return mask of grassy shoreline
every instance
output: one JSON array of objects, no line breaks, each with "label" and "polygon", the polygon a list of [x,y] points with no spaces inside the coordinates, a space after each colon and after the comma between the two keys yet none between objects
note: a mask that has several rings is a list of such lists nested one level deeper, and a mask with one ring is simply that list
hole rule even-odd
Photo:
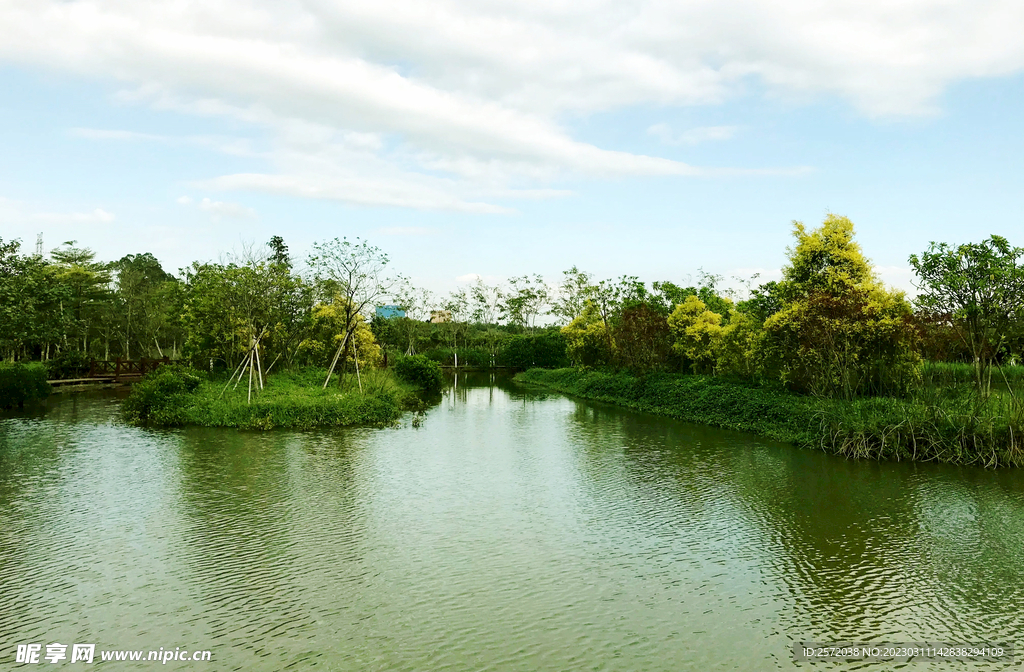
[{"label": "grassy shoreline", "polygon": [[124,418],[129,424],[164,427],[181,426],[223,427],[249,430],[294,429],[359,426],[385,427],[395,424],[405,411],[421,404],[414,387],[400,381],[388,371],[369,370],[362,373],[362,393],[354,374],[334,379],[326,390],[321,387],[327,371],[315,368],[276,373],[267,377],[264,390],[254,390],[252,402],[248,402],[247,382],[225,389],[225,379],[211,380],[190,371],[170,370],[154,373],[135,386],[122,408]]},{"label": "grassy shoreline", "polygon": [[936,394],[928,399],[867,398],[850,401],[819,399],[708,376],[680,374],[653,374],[643,377],[621,372],[615,373],[573,369],[532,369],[515,376],[517,381],[539,385],[562,393],[717,427],[745,431],[804,447],[862,459],[931,461],[989,467],[1024,466],[1024,430],[1020,410],[1001,396],[982,402],[960,393],[946,395]]}]

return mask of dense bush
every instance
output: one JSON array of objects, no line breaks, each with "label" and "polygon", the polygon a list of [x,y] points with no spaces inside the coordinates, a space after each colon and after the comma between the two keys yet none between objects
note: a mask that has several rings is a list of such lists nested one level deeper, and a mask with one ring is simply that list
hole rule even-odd
[{"label": "dense bush", "polygon": [[91,360],[90,356],[86,353],[66,350],[55,357],[46,362],[46,366],[50,379],[68,379],[81,377],[87,374],[90,368]]},{"label": "dense bush", "polygon": [[566,336],[558,330],[554,330],[534,335],[524,335],[514,336],[504,343],[498,355],[498,360],[501,365],[517,369],[542,368],[558,368],[568,366],[570,362],[567,356],[567,343]]},{"label": "dense bush", "polygon": [[428,392],[436,392],[441,390],[444,385],[444,378],[439,364],[423,355],[414,355],[397,359],[394,365],[395,374],[401,379]]},{"label": "dense bush", "polygon": [[187,415],[185,410],[193,401],[192,397],[204,378],[203,374],[189,367],[175,365],[161,367],[132,386],[131,392],[122,405],[122,413],[125,420],[132,424],[151,424],[165,426],[173,426],[185,424]]},{"label": "dense bush", "polygon": [[14,363],[0,363],[0,408],[20,406],[27,402],[46,398],[50,392],[50,386],[47,382],[47,369],[40,364],[31,364],[25,365]]}]

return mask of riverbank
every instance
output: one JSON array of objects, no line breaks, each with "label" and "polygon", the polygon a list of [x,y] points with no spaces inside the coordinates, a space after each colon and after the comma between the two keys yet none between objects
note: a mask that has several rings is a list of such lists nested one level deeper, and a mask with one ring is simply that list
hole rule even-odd
[{"label": "riverbank", "polygon": [[394,425],[404,411],[421,404],[414,387],[400,381],[388,371],[369,370],[362,373],[362,392],[355,375],[336,377],[326,390],[322,386],[326,371],[314,367],[268,375],[262,390],[256,389],[250,404],[246,381],[237,387],[225,386],[225,380],[210,379],[191,371],[169,367],[149,375],[145,380],[135,385],[123,405],[123,417],[129,424],[155,426],[196,426],[264,430],[279,428],[306,429],[360,425],[381,427]]},{"label": "riverbank", "polygon": [[687,421],[741,431],[849,457],[879,460],[912,460],[995,467],[1024,466],[1024,418],[1012,399],[999,395],[981,402],[959,388],[929,391],[926,398],[908,399],[868,398],[851,401],[819,399],[708,376],[677,374],[651,374],[647,376],[572,369],[531,369],[516,376],[516,381],[538,385],[576,397],[606,402]]}]

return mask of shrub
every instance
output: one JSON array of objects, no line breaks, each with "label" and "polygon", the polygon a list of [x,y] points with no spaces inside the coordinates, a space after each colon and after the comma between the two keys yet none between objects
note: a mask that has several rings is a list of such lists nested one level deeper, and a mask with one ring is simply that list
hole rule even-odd
[{"label": "shrub", "polygon": [[85,353],[77,351],[65,351],[45,363],[50,379],[62,379],[77,378],[83,376],[88,373],[91,363],[91,359],[89,355]]},{"label": "shrub", "polygon": [[192,396],[202,381],[204,375],[189,367],[174,365],[161,367],[134,385],[128,397],[122,405],[122,413],[125,420],[132,424],[152,424],[170,426],[185,424],[186,415],[185,408],[192,403]]},{"label": "shrub", "polygon": [[0,408],[22,406],[26,402],[46,398],[50,392],[50,386],[47,382],[47,370],[42,364],[34,363],[25,365],[14,363],[0,363]]},{"label": "shrub", "polygon": [[518,369],[541,368],[558,368],[568,366],[570,362],[567,355],[567,340],[565,335],[558,330],[548,332],[535,335],[521,335],[510,338],[503,346],[499,354],[499,362],[505,366]]},{"label": "shrub", "polygon": [[428,392],[436,392],[441,390],[444,385],[444,380],[440,365],[423,355],[414,355],[397,359],[394,365],[394,371],[399,378]]}]

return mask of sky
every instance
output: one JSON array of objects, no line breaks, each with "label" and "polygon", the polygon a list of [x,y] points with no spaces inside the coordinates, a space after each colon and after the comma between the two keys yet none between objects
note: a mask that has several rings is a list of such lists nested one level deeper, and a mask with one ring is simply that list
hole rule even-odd
[{"label": "sky", "polygon": [[216,260],[280,234],[300,261],[315,240],[362,237],[389,253],[394,270],[441,294],[479,276],[489,283],[528,273],[556,282],[573,265],[600,278],[635,274],[642,279],[687,282],[701,269],[727,277],[778,278],[796,219],[813,227],[830,212],[849,217],[883,280],[912,292],[908,257],[933,241],[968,242],[998,234],[1024,246],[1024,4],[1018,0],[631,0],[376,0],[372,2],[313,0],[94,1],[1,0],[0,16],[0,239],[20,238],[29,252],[42,232],[45,251],[72,239],[106,259],[150,251],[172,272],[194,261]]}]

